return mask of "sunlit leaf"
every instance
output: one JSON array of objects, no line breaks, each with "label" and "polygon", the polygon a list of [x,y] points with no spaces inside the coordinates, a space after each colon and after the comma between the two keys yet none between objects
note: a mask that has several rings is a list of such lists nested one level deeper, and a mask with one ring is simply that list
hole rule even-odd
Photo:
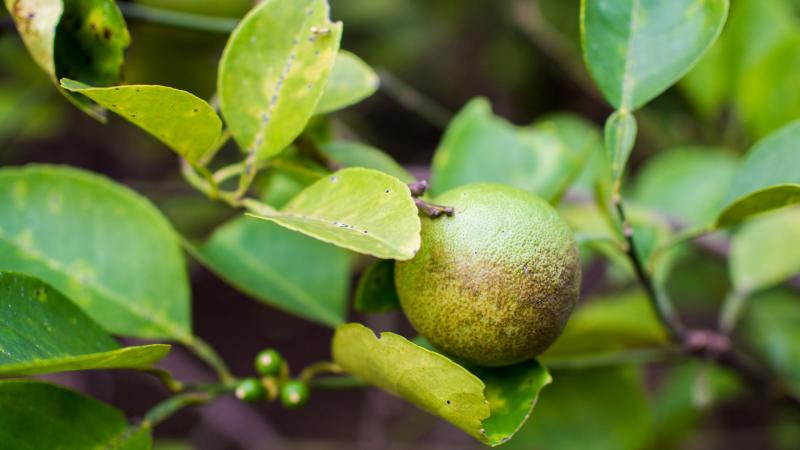
[{"label": "sunlit leaf", "polygon": [[0,410],[15,412],[11,414],[0,414],[0,430],[2,430],[2,442],[5,447],[16,449],[51,449],[70,450],[105,449],[146,450],[150,448],[149,439],[140,439],[132,442],[127,439],[128,425],[122,412],[113,407],[70,390],[52,384],[30,380],[0,380]]},{"label": "sunlit leaf", "polygon": [[316,107],[315,114],[323,114],[339,110],[354,104],[372,95],[378,90],[379,78],[372,68],[354,54],[341,50],[336,56],[325,90]]},{"label": "sunlit leaf", "polygon": [[726,205],[717,219],[716,226],[721,227],[729,227],[755,214],[800,202],[800,119],[783,127],[756,143],[746,154],[737,171],[723,204]]},{"label": "sunlit leaf", "polygon": [[404,260],[412,258],[420,246],[420,219],[408,186],[395,178],[375,170],[360,168],[347,168],[316,182],[304,190],[279,211],[261,207],[253,216],[262,219],[272,221],[282,226],[348,249],[382,258]]},{"label": "sunlit leaf", "polygon": [[85,95],[104,107],[120,115],[157,138],[191,163],[196,163],[219,142],[223,123],[211,106],[203,100],[185,91],[162,86],[148,85],[132,85],[102,88],[95,88],[73,80],[62,79],[61,86],[67,90]]},{"label": "sunlit leaf", "polygon": [[491,446],[499,445],[510,439],[527,419],[531,412],[541,389],[551,381],[549,374],[536,360],[508,367],[475,369],[471,372],[442,355],[419,346],[394,333],[384,332],[378,338],[369,328],[353,323],[338,327],[333,342],[333,359],[348,372],[371,384],[401,397],[429,412],[442,417],[482,442]]},{"label": "sunlit leaf", "polygon": [[327,156],[346,167],[363,167],[381,171],[397,178],[406,183],[410,183],[415,181],[414,177],[387,154],[378,149],[357,142],[347,141],[331,141],[320,145],[320,150]]},{"label": "sunlit leaf", "polygon": [[339,46],[342,24],[329,21],[329,7],[326,0],[266,0],[251,10],[231,35],[220,62],[218,84],[221,112],[233,136],[243,151],[256,153],[263,158],[274,156],[293,141],[299,135],[314,112],[326,86]]},{"label": "sunlit leaf", "polygon": [[153,205],[136,193],[103,177],[73,168],[35,165],[21,168],[9,167],[0,170],[0,270],[16,271],[42,279],[66,295],[105,329],[116,334],[145,338],[189,339],[190,331],[189,289],[185,265],[178,238],[170,225]]},{"label": "sunlit leaf", "polygon": [[349,267],[350,257],[347,251],[269,222],[244,217],[233,220],[218,228],[206,242],[192,246],[193,252],[202,262],[242,291],[263,302],[304,318],[330,326],[335,326],[344,322],[347,310],[347,298],[350,275]]},{"label": "sunlit leaf", "polygon": [[726,19],[728,8],[728,0],[635,0],[603,1],[581,0],[581,24],[584,57],[590,73],[606,99],[614,108],[630,111],[636,110],[674,84],[690,69],[717,38]]}]

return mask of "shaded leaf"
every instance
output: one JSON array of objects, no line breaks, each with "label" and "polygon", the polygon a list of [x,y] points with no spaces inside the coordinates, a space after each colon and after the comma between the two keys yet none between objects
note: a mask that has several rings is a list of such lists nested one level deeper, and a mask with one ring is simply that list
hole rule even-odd
[{"label": "shaded leaf", "polygon": [[[116,84],[119,80],[125,49],[130,43],[130,37],[123,17],[113,0],[6,0],[7,9],[12,12],[18,30],[35,61],[44,69],[54,82],[63,77],[75,79],[94,85],[105,86]],[[60,89],[74,104],[93,117],[104,121],[104,111],[84,97]]]},{"label": "shaded leaf", "polygon": [[338,50],[342,29],[342,24],[329,21],[329,7],[326,0],[266,0],[250,11],[231,35],[220,62],[218,85],[221,112],[233,136],[243,151],[257,153],[262,159],[274,156],[291,143],[301,132],[312,115],[323,93]]},{"label": "shaded leaf", "polygon": [[367,382],[403,398],[428,412],[440,416],[487,445],[495,446],[508,441],[528,418],[541,389],[551,381],[549,374],[536,360],[509,367],[473,369],[473,373],[442,355],[419,346],[394,333],[384,332],[378,337],[369,329],[359,324],[352,323],[338,327],[333,342],[333,359],[347,371]]},{"label": "shaded leaf", "polygon": [[190,334],[190,313],[188,280],[178,238],[170,225],[153,205],[134,192],[103,177],[80,170],[66,167],[33,165],[21,168],[5,168],[0,171],[0,270],[16,271],[42,279],[66,295],[104,328],[112,333],[143,338],[168,338],[186,341]]},{"label": "shaded leaf", "polygon": [[261,219],[272,221],[282,226],[360,253],[370,254],[377,257],[404,260],[412,258],[420,246],[420,220],[408,186],[395,178],[375,170],[360,168],[347,168],[316,182],[304,190],[279,211],[261,207],[252,216]]},{"label": "shaded leaf", "polygon": [[335,161],[347,167],[362,167],[377,170],[393,176],[406,183],[410,183],[416,181],[414,177],[387,154],[376,148],[356,142],[339,140],[327,142],[320,145],[321,152]]},{"label": "shaded leaf", "polygon": [[368,313],[381,313],[400,309],[400,301],[395,286],[394,269],[395,265],[393,260],[378,260],[366,268],[361,275],[354,296],[354,306],[357,311]]},{"label": "shaded leaf", "polygon": [[591,370],[586,371],[560,372],[552,385],[543,391],[534,416],[504,448],[511,449],[606,450],[638,450],[648,434],[651,420],[642,386],[635,372],[622,370]]},{"label": "shaded leaf", "polygon": [[621,178],[634,145],[637,132],[637,124],[633,115],[627,111],[615,111],[608,119],[605,124],[604,135],[604,139],[606,158],[610,164],[612,181],[616,184],[619,184]]},{"label": "shaded leaf", "polygon": [[590,160],[603,156],[603,143],[601,135],[596,126],[580,116],[567,113],[556,113],[539,120],[533,125],[533,129],[540,133],[552,135],[556,144],[564,149],[557,151],[551,149],[563,159],[559,163],[564,165],[562,176],[552,180],[557,187],[555,200],[559,199],[571,184],[577,180],[579,176],[585,173],[586,167]]},{"label": "shaded leaf", "polygon": [[740,164],[724,202],[725,206],[717,219],[716,226],[721,227],[729,227],[755,214],[800,202],[800,120],[786,125],[758,142],[749,150]]},{"label": "shaded leaf", "polygon": [[191,246],[192,252],[206,265],[226,280],[252,297],[295,315],[329,326],[335,326],[344,322],[347,310],[347,299],[350,276],[349,267],[350,257],[347,251],[269,222],[243,217],[231,221],[218,228],[206,242]]},{"label": "shaded leaf", "polygon": [[800,358],[800,298],[796,292],[782,289],[774,289],[754,296],[748,300],[749,305],[742,316],[739,326],[742,335],[746,342],[753,348],[769,368],[781,376],[795,396],[800,395],[800,367],[797,363]]},{"label": "shaded leaf", "polygon": [[122,412],[111,406],[67,389],[52,384],[29,380],[0,380],[0,409],[15,413],[0,415],[0,437],[7,448],[22,449],[50,449],[71,450],[102,449],[149,450],[149,439],[132,442],[126,446],[121,446],[127,439],[128,426]]},{"label": "shaded leaf", "polygon": [[61,86],[67,90],[85,95],[104,107],[120,115],[157,138],[191,163],[196,163],[219,142],[222,128],[222,123],[218,115],[207,102],[185,91],[162,86],[146,85],[131,85],[103,88],[92,87],[70,79],[61,79]]},{"label": "shaded leaf", "polygon": [[340,50],[336,56],[326,87],[315,109],[315,114],[324,114],[345,108],[359,102],[375,93],[379,85],[379,78],[372,68],[357,56],[350,52]]},{"label": "shaded leaf", "polygon": [[735,374],[715,365],[696,361],[688,361],[679,365],[674,365],[659,386],[651,400],[650,408],[653,416],[653,428],[648,439],[649,444],[646,448],[658,449],[681,448],[681,444],[697,430],[707,416],[709,408],[729,400],[743,390],[742,382]]},{"label": "shaded leaf", "polygon": [[438,195],[459,186],[477,182],[495,182],[509,184],[536,194],[548,201],[555,202],[578,173],[592,147],[574,148],[563,133],[570,127],[563,122],[546,121],[529,128],[516,127],[505,120],[493,114],[487,99],[479,98],[473,100],[464,107],[451,122],[434,156],[431,170],[432,194]]},{"label": "shaded leaf", "polygon": [[666,2],[657,0],[625,0],[612,2],[581,0],[581,26],[584,58],[590,73],[608,102],[616,109],[630,111],[636,110],[674,84],[694,65],[717,38],[726,19],[728,8],[728,0],[674,0]]},{"label": "shaded leaf", "polygon": [[751,219],[735,232],[731,240],[731,248],[729,258],[730,274],[736,290],[740,292],[751,292],[780,283],[800,273],[800,207],[794,207],[789,209],[778,211]]},{"label": "shaded leaf", "polygon": [[0,272],[0,363],[0,375],[29,375],[78,370],[128,368],[135,369],[148,368],[161,359],[169,352],[170,345],[152,345],[121,348],[108,334],[66,298],[46,284],[27,276]]},{"label": "shaded leaf", "polygon": [[668,336],[643,292],[634,291],[604,298],[595,298],[583,304],[574,312],[561,335],[550,348],[539,357],[545,365],[559,361],[622,351],[660,347],[669,341]]},{"label": "shaded leaf", "polygon": [[646,166],[639,172],[634,189],[633,198],[637,203],[663,212],[680,221],[687,226],[702,226],[711,224],[715,218],[732,180],[736,167],[736,159],[733,155],[715,148],[699,147],[682,147],[663,152],[648,161]]}]

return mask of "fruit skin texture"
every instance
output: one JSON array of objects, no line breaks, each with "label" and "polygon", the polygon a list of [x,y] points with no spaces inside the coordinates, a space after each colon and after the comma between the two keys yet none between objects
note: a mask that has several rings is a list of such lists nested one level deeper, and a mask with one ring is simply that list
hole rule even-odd
[{"label": "fruit skin texture", "polygon": [[395,281],[402,308],[414,328],[434,346],[459,360],[481,366],[503,366],[531,359],[549,347],[562,331],[578,298],[581,277],[579,255],[572,232],[551,206],[535,195],[507,185],[480,183],[456,188],[434,199],[434,203],[455,207],[453,217],[422,218],[422,245],[415,258],[395,264]]},{"label": "fruit skin texture", "polygon": [[299,408],[307,403],[310,394],[308,385],[302,381],[294,380],[287,381],[281,386],[280,395],[281,402],[284,407],[291,409]]}]

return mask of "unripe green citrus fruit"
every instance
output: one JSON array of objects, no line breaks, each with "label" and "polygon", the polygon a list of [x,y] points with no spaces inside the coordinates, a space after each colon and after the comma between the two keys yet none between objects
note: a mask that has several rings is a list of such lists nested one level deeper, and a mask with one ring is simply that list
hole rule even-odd
[{"label": "unripe green citrus fruit", "polygon": [[258,373],[264,376],[275,376],[279,375],[284,366],[285,362],[281,354],[276,349],[265,349],[258,353],[255,360],[255,367]]},{"label": "unripe green citrus fruit", "polygon": [[293,409],[298,408],[306,404],[310,395],[308,384],[298,380],[289,380],[282,384],[280,391],[280,395],[281,403],[287,408]]},{"label": "unripe green citrus fruit", "polygon": [[456,213],[452,217],[422,218],[422,246],[413,259],[395,264],[395,281],[402,308],[414,328],[434,346],[458,359],[478,365],[497,366],[512,364],[532,358],[546,349],[560,334],[578,298],[580,281],[580,260],[572,232],[551,206],[535,195],[507,185],[480,183],[454,189],[436,198],[435,203],[453,207]]},{"label": "unripe green citrus fruit", "polygon": [[266,399],[267,393],[265,388],[259,379],[253,378],[247,378],[240,381],[237,385],[235,391],[235,396],[240,400],[251,402],[257,402]]}]

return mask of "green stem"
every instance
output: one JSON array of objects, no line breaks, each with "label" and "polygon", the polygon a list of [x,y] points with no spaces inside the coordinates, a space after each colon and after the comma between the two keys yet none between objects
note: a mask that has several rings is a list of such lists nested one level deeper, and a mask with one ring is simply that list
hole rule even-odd
[{"label": "green stem", "polygon": [[702,227],[686,228],[673,235],[662,245],[655,249],[649,259],[648,268],[652,270],[656,262],[670,249],[677,245],[697,239],[715,231],[713,227],[707,226]]},{"label": "green stem", "polygon": [[309,381],[309,386],[313,389],[344,389],[357,388],[369,386],[367,383],[353,376],[332,376],[330,377],[325,377],[313,379]]},{"label": "green stem", "polygon": [[343,368],[334,362],[325,361],[321,362],[318,362],[308,366],[301,371],[298,378],[303,382],[308,383],[319,374],[327,373],[330,374],[339,374],[343,373]]},{"label": "green stem", "polygon": [[211,182],[197,172],[193,166],[184,160],[181,161],[181,172],[185,180],[194,188],[208,197],[213,200],[219,200],[223,201],[229,205],[236,208],[241,206],[241,201],[235,197],[235,193],[226,191],[219,189],[217,184],[213,179],[213,175],[211,175]]},{"label": "green stem", "polygon": [[154,368],[150,368],[142,371],[158,378],[166,388],[172,392],[181,392],[185,389],[185,385],[181,381],[174,378],[170,372],[162,369]]},{"label": "green stem", "polygon": [[634,232],[632,227],[626,216],[622,201],[620,195],[614,195],[613,201],[623,228],[623,234],[627,243],[627,247],[626,252],[634,268],[637,278],[647,294],[652,306],[660,321],[665,327],[673,341],[681,343],[683,339],[683,334],[684,328],[667,295],[662,289],[657,288],[650,275],[647,271],[637,251],[634,236]]},{"label": "green stem", "polygon": [[197,30],[227,34],[233,31],[239,23],[239,19],[219,17],[181,12],[138,4],[127,2],[118,2],[118,6],[126,17],[169,26]]},{"label": "green stem", "polygon": [[231,374],[225,362],[208,343],[196,336],[191,336],[190,338],[182,342],[185,346],[193,352],[198,358],[202,360],[215,371],[219,379],[223,385],[229,387],[234,385],[236,381],[235,377]]},{"label": "green stem", "polygon": [[192,392],[178,395],[168,398],[155,406],[147,412],[142,422],[141,426],[151,428],[159,424],[187,406],[205,404],[212,400],[217,396],[207,393]]}]

